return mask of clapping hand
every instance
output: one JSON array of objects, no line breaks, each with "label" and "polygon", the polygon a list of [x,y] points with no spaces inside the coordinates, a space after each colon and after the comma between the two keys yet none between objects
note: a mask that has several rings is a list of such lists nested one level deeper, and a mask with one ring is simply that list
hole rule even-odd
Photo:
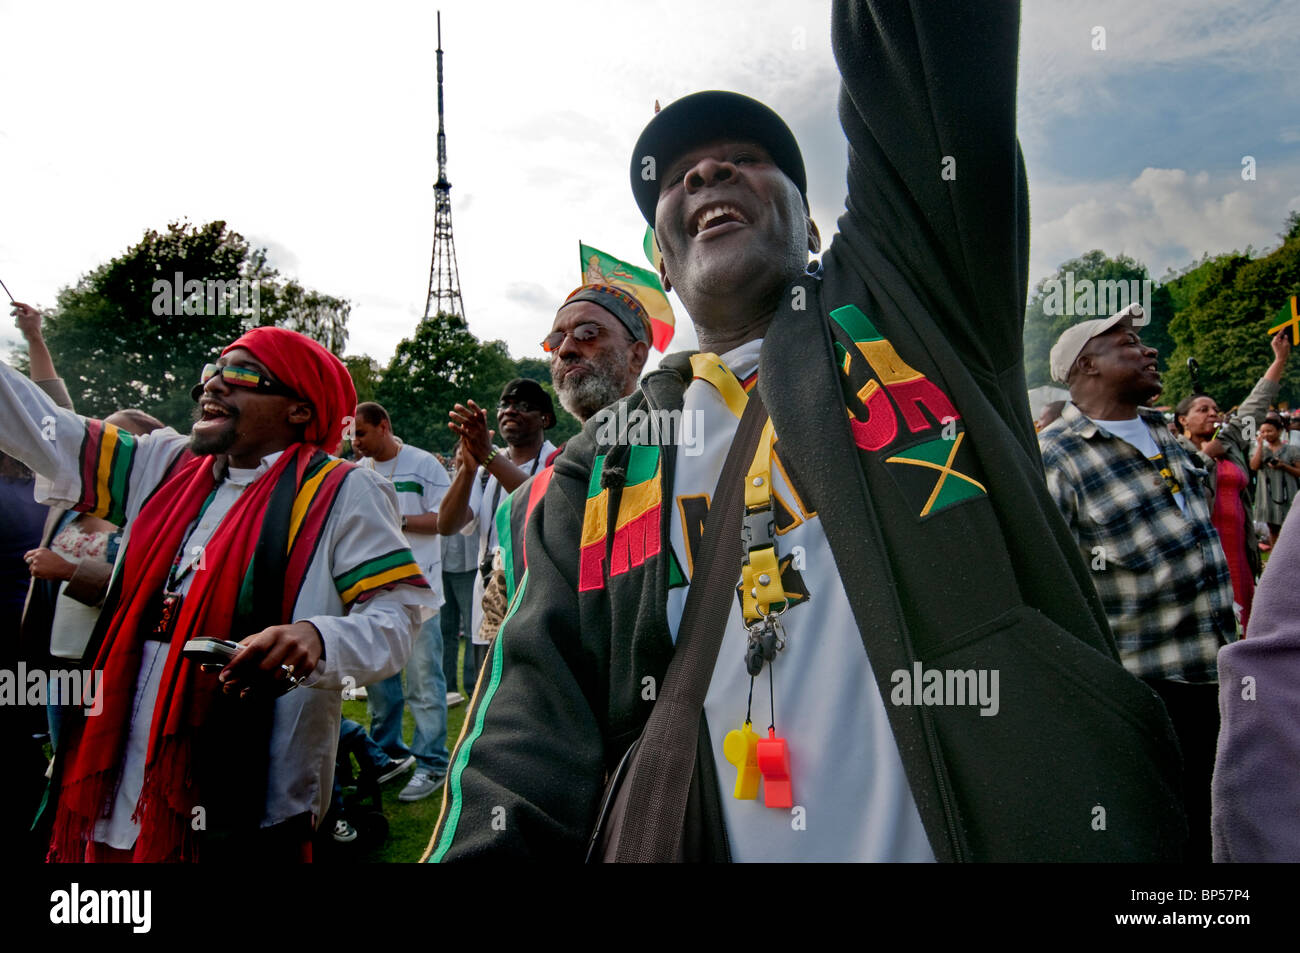
[{"label": "clapping hand", "polygon": [[494,431],[490,431],[487,426],[487,413],[470,398],[467,406],[457,403],[449,414],[451,421],[449,425],[450,429],[461,437],[461,443],[473,458],[475,467],[481,463],[491,454]]}]

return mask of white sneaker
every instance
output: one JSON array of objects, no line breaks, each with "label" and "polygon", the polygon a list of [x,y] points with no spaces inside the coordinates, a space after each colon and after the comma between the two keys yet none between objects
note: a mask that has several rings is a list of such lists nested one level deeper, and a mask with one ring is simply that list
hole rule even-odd
[{"label": "white sneaker", "polygon": [[398,795],[398,800],[404,802],[413,802],[429,796],[439,789],[444,783],[446,779],[446,773],[434,775],[422,769],[416,771],[409,782]]},{"label": "white sneaker", "polygon": [[336,822],[332,834],[333,840],[339,843],[349,843],[356,840],[358,836],[357,830],[345,819],[340,818]]},{"label": "white sneaker", "polygon": [[446,703],[448,708],[456,707],[465,701],[464,696],[460,693],[456,691],[447,692]]}]

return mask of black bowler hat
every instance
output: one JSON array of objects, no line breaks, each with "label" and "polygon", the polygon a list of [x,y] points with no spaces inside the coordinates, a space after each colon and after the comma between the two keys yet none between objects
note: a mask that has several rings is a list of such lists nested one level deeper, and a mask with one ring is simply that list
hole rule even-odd
[{"label": "black bowler hat", "polygon": [[543,426],[545,430],[555,425],[557,419],[552,399],[546,391],[537,381],[526,378],[517,378],[512,380],[506,385],[501,394],[500,400],[503,402],[508,399],[528,401],[529,406],[550,415],[552,424]]},{"label": "black bowler hat", "polygon": [[776,165],[796,184],[807,208],[806,172],[798,144],[786,123],[772,110],[757,100],[734,92],[713,90],[695,93],[673,102],[656,114],[640,135],[631,157],[630,176],[635,199],[644,217],[653,229],[660,188],[660,177],[668,172],[668,167],[689,150],[723,139],[752,141],[764,146]]}]

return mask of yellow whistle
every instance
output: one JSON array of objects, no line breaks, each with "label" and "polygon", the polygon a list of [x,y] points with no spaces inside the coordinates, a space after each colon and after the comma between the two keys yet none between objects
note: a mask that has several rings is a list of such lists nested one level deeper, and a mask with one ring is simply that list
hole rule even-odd
[{"label": "yellow whistle", "polygon": [[736,799],[754,799],[758,797],[759,787],[762,776],[757,763],[757,746],[761,737],[752,730],[751,723],[746,722],[741,729],[729,731],[724,740],[724,755],[727,761],[735,765],[738,770],[737,779],[733,794]]}]

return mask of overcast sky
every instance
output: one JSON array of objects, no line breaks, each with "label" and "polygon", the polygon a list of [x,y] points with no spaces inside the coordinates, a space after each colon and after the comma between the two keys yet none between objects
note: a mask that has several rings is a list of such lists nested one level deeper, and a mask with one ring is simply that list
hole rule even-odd
[{"label": "overcast sky", "polygon": [[[353,302],[348,350],[386,360],[423,315],[431,254],[436,163],[435,4],[389,2],[17,3],[0,0],[0,275],[18,299],[49,308],[59,289],[172,220],[224,221],[268,252],[281,273]],[[843,207],[845,148],[835,115],[837,77],[829,46],[829,0],[757,0],[527,3],[442,0],[446,123],[456,245],[467,318],[481,339],[504,339],[515,357],[536,356],[559,301],[579,283],[579,239],[640,265],[643,227],[626,179],[630,149],[654,107],[701,88],[734,88],[767,102],[789,121],[806,155],[814,216],[827,236]],[[1158,278],[1204,253],[1275,245],[1287,210],[1300,208],[1300,5],[1290,2],[1228,4],[1190,0],[1030,0],[1023,13],[1018,118],[1031,189],[1031,282],[1092,247],[1135,256]],[[695,342],[680,304],[675,349]],[[0,322],[0,350],[18,340],[11,322]],[[1241,178],[1244,156],[1255,157],[1256,179]],[[1105,27],[1106,50],[1092,49],[1096,26]]]}]

